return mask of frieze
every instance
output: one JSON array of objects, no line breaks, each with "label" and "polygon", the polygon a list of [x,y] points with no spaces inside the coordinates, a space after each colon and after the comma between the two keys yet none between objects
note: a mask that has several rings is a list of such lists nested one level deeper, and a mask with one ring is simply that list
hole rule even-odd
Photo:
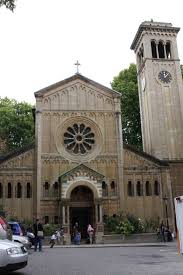
[{"label": "frieze", "polygon": [[50,94],[44,98],[43,104],[44,104],[47,108],[49,104],[49,108],[52,101],[57,101],[59,104],[59,99],[60,101],[61,97],[66,96],[66,97],[74,92],[78,92],[81,91],[87,94],[92,95],[97,98],[99,98],[111,105],[114,105],[113,99],[109,96],[107,96],[105,92],[101,90],[91,89],[92,88],[80,83],[76,83],[76,84],[69,86],[69,87],[58,90],[52,94]]},{"label": "frieze", "polygon": [[48,111],[44,110],[43,115],[43,117],[51,116],[60,117],[73,117],[78,116],[93,117],[97,118],[98,117],[114,117],[115,115],[115,113],[110,111],[100,111],[94,112],[88,111],[84,112],[77,112],[69,111],[69,110],[65,112],[57,110],[50,110]]}]

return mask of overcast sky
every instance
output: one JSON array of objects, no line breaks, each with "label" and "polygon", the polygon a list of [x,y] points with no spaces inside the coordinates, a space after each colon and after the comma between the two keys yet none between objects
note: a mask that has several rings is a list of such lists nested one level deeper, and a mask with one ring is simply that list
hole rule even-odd
[{"label": "overcast sky", "polygon": [[128,67],[130,63],[135,62],[135,55],[130,49],[130,45],[141,22],[153,19],[155,21],[171,22],[174,26],[182,28],[178,36],[178,40],[179,56],[183,64],[183,15],[179,0],[170,1],[156,0],[151,1],[145,0],[132,1],[110,0],[17,0],[17,6],[14,13],[4,8],[0,8],[0,96],[14,98],[20,101],[26,101],[31,103],[35,103],[34,92],[40,89],[71,76],[77,71],[74,65],[77,59],[81,63],[80,70],[81,74],[102,84],[110,87],[110,83],[120,70]]}]

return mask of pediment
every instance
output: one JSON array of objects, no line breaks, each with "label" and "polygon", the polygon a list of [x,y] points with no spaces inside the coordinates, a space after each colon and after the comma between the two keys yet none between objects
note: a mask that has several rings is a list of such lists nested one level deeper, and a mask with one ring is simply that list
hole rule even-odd
[{"label": "pediment", "polygon": [[104,177],[105,176],[101,174],[94,170],[83,164],[79,164],[81,165],[78,165],[72,169],[61,175],[60,174],[59,180],[62,182],[73,180],[73,179],[81,177],[83,178],[84,177],[88,178],[92,180],[102,180]]},{"label": "pediment", "polygon": [[101,90],[107,93],[117,97],[121,97],[121,94],[118,92],[109,88],[94,81],[88,78],[83,76],[80,74],[76,74],[72,76],[59,82],[55,83],[40,90],[36,92],[35,93],[35,97],[42,97],[48,95],[57,90],[57,91],[59,90],[67,87],[72,86],[73,83],[78,83],[82,84],[86,87],[92,87],[95,89]]},{"label": "pediment", "polygon": [[163,166],[168,166],[168,163],[164,161],[162,161],[152,156],[147,154],[144,152],[139,151],[127,145],[124,145],[124,167],[128,168],[129,169],[144,169],[144,170],[152,168],[152,169],[159,168]]},{"label": "pediment", "polygon": [[119,98],[119,103],[121,94],[100,84],[89,79],[76,73],[76,75],[64,80],[49,86],[35,93],[35,96],[39,102],[41,101],[42,106],[42,110],[92,110],[96,109],[103,110],[114,110],[115,100],[113,99]]},{"label": "pediment", "polygon": [[[4,169],[16,168],[25,169],[23,168],[28,168],[32,169],[34,165],[34,148],[26,148],[24,151],[24,148],[22,148],[7,155],[1,160],[0,165],[0,170],[6,168]],[[32,145],[31,147],[33,147]]]}]

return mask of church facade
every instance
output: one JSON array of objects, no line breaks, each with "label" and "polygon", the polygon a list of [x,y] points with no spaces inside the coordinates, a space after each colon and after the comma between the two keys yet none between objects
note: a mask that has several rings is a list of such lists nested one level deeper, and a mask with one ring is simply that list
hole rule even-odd
[{"label": "church facade", "polygon": [[150,218],[163,220],[173,227],[174,223],[174,216],[173,197],[183,194],[182,176],[183,172],[182,148],[183,138],[183,105],[182,94],[183,90],[179,59],[177,50],[176,37],[179,30],[168,23],[143,22],[138,30],[131,47],[136,53],[137,61],[143,144],[144,152],[139,151],[129,145],[123,144],[121,118],[121,97],[119,93],[101,85],[77,73],[73,76],[36,92],[35,127],[35,144],[20,149],[0,158],[0,203],[10,215],[29,220],[38,217],[43,219],[45,223],[63,224],[67,242],[70,242],[72,228],[75,222],[79,222],[83,236],[86,230],[86,224],[91,223],[96,229],[96,242],[101,242],[104,231],[103,217],[121,213],[130,213],[142,219]]}]

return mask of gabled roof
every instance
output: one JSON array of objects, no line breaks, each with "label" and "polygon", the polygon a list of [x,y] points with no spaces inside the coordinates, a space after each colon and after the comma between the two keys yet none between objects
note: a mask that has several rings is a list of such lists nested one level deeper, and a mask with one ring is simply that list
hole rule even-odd
[{"label": "gabled roof", "polygon": [[80,80],[97,88],[113,94],[114,96],[119,97],[121,96],[121,93],[118,92],[111,89],[96,82],[78,73],[70,77],[59,82],[53,84],[35,92],[35,97],[41,97],[46,93],[58,87],[66,84],[72,81],[76,80]]},{"label": "gabled roof", "polygon": [[85,170],[92,174],[93,174],[100,178],[104,178],[105,176],[98,172],[94,170],[83,164],[80,164],[76,166],[70,170],[59,176],[61,177],[59,177],[61,180],[73,173],[78,171],[82,169],[83,170]]},{"label": "gabled roof", "polygon": [[125,144],[124,142],[123,147],[123,148],[128,150],[142,157],[159,165],[164,166],[169,166],[169,162],[165,160],[161,160],[155,157],[144,152],[137,149],[131,145]]},{"label": "gabled roof", "polygon": [[18,156],[19,155],[28,151],[35,148],[35,144],[33,143],[28,145],[27,145],[23,147],[17,149],[8,153],[5,155],[0,156],[0,164],[3,163],[3,162]]}]

